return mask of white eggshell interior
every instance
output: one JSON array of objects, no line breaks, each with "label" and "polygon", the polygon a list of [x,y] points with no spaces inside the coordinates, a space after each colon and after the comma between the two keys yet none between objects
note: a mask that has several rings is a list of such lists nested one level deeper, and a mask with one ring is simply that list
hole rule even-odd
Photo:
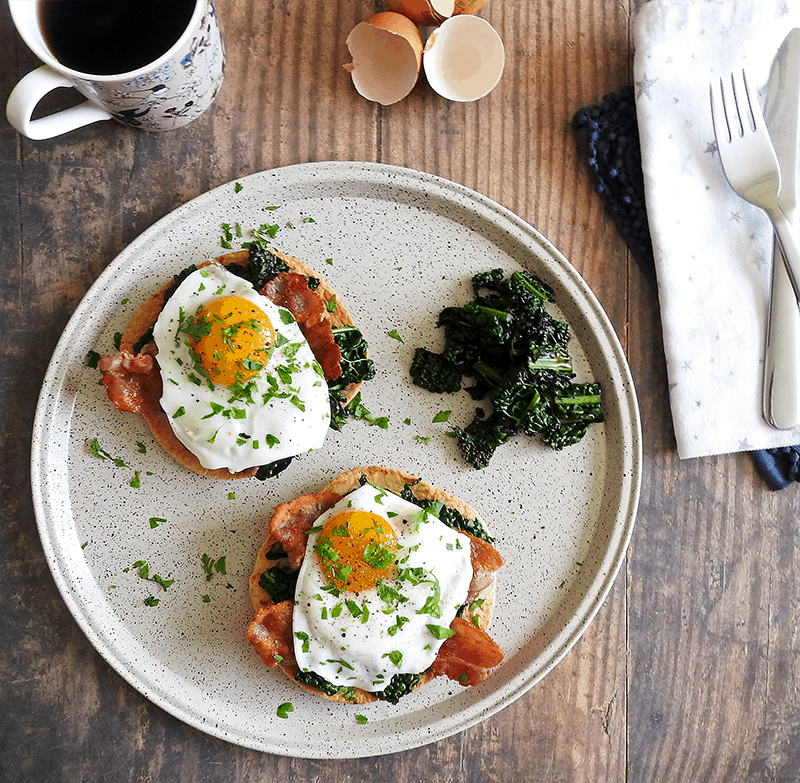
[{"label": "white eggshell interior", "polygon": [[404,37],[363,21],[355,26],[348,36],[346,43],[352,57],[352,64],[348,66],[355,88],[364,98],[385,105],[390,105],[404,98],[413,88],[419,78],[419,65],[414,51],[411,45]]},{"label": "white eggshell interior", "polygon": [[452,16],[455,10],[455,0],[431,0],[430,4],[433,10],[445,18]]},{"label": "white eggshell interior", "polygon": [[488,94],[498,83],[502,75],[505,58],[503,43],[494,28],[484,18],[468,15],[458,15],[448,19],[430,35],[426,44],[423,56],[423,63],[426,77],[432,89],[449,100],[464,102],[476,100]]}]

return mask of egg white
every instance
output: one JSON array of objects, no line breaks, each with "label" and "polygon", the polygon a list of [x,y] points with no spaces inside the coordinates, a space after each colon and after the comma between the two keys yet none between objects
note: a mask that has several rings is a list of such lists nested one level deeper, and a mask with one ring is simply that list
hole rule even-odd
[{"label": "egg white", "polygon": [[[358,687],[367,691],[383,691],[395,674],[424,672],[433,662],[444,641],[428,628],[429,624],[446,630],[467,598],[472,572],[469,538],[446,525],[430,513],[390,492],[370,484],[366,484],[347,495],[318,519],[309,537],[305,557],[298,576],[293,619],[294,651],[300,669],[313,671],[337,686]],[[357,592],[344,590],[338,595],[330,591],[315,549],[320,529],[327,519],[350,509],[372,512],[386,521],[396,533],[399,545],[397,561],[400,568],[421,569],[425,580],[413,585],[408,579],[388,579],[384,582],[408,599],[394,605],[380,597],[376,588]],[[429,612],[434,606],[440,610],[438,616]],[[438,600],[433,600],[436,590],[441,591]],[[398,624],[398,617],[406,619]]]},{"label": "egg white", "polygon": [[[233,473],[304,453],[322,446],[330,424],[329,395],[323,372],[292,314],[258,293],[249,282],[233,274],[219,264],[210,264],[188,275],[165,305],[154,327],[154,333],[163,387],[160,403],[178,440],[208,469],[226,468]],[[252,380],[255,385],[249,399],[235,399],[228,388],[198,376],[192,350],[178,329],[183,317],[193,316],[211,301],[222,296],[238,296],[254,304],[267,315],[276,334],[276,346],[267,364]]]}]

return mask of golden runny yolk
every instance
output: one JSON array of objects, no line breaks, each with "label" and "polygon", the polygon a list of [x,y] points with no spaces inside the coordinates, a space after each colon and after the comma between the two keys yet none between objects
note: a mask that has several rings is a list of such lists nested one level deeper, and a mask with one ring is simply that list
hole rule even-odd
[{"label": "golden runny yolk", "polygon": [[275,332],[269,319],[261,309],[243,297],[227,296],[213,300],[201,310],[194,323],[202,323],[209,331],[192,345],[199,356],[203,367],[212,381],[229,387],[239,381],[245,381],[255,376],[268,361],[270,351],[275,343]]},{"label": "golden runny yolk", "polygon": [[377,583],[393,574],[398,546],[396,534],[389,523],[380,516],[370,512],[357,510],[347,510],[334,516],[325,523],[317,539],[316,549],[323,572],[339,590],[360,591],[374,588]]}]

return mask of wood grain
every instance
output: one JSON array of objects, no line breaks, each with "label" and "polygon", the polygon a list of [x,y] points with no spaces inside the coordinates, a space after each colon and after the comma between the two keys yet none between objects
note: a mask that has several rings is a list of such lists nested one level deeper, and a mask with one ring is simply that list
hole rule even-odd
[{"label": "wood grain", "polygon": [[[657,301],[609,221],[578,157],[569,123],[575,111],[632,81],[629,0],[493,0],[480,12],[497,28],[507,47],[507,70],[497,90],[474,104],[447,103],[422,84],[403,102],[382,109],[359,98],[341,64],[349,60],[344,41],[352,25],[384,6],[363,0],[217,0],[229,60],[223,92],[212,110],[182,131],[148,135],[104,122],[48,142],[28,142],[0,120],[0,245],[3,249],[0,306],[0,381],[3,459],[0,591],[3,651],[0,661],[0,781],[247,781],[288,779],[320,783],[357,781],[502,783],[524,779],[562,782],[795,781],[800,774],[800,681],[798,488],[769,493],[746,454],[679,462],[672,437]],[[413,751],[360,760],[320,762],[258,754],[200,733],[156,708],[114,673],[82,635],[52,583],[36,531],[29,486],[29,443],[36,398],[51,353],[69,316],[97,275],[133,238],[173,208],[220,183],[274,166],[328,159],[377,161],[431,172],[474,188],[506,206],[539,228],[575,265],[603,303],[623,343],[635,377],[644,423],[644,483],[637,525],[626,565],[587,633],[546,678],[505,710],[457,736]],[[0,16],[0,85],[3,96],[37,62],[19,40],[5,11]]]}]

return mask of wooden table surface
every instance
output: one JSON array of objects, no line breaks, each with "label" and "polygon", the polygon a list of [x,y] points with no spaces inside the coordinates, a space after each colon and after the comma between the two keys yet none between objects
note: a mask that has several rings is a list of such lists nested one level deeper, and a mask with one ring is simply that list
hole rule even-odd
[{"label": "wooden table surface", "polygon": [[[0,781],[228,781],[285,780],[342,783],[346,781],[636,781],[794,781],[800,779],[800,583],[797,486],[770,493],[746,454],[679,462],[673,438],[656,297],[611,225],[577,155],[570,120],[576,110],[631,82],[631,0],[492,0],[481,13],[499,30],[507,50],[507,70],[497,90],[476,104],[449,103],[423,88],[393,107],[381,108],[358,97],[344,69],[346,32],[379,7],[365,0],[217,0],[229,60],[224,88],[212,110],[184,129],[153,136],[104,122],[50,141],[30,142],[0,120],[0,324],[0,419],[2,426],[0,566]],[[639,513],[627,559],[595,621],[558,666],[526,694],[483,723],[435,744],[382,757],[324,762],[271,756],[235,746],[190,728],[145,699],[104,662],[73,620],[53,583],[38,536],[30,493],[29,450],[36,401],[50,355],[73,310],[96,277],[129,242],[173,208],[219,184],[275,166],[322,160],[371,160],[431,172],[480,191],[535,225],[571,260],[603,304],[625,349],[637,387],[643,422],[644,474]],[[0,96],[37,63],[0,12]]]}]

